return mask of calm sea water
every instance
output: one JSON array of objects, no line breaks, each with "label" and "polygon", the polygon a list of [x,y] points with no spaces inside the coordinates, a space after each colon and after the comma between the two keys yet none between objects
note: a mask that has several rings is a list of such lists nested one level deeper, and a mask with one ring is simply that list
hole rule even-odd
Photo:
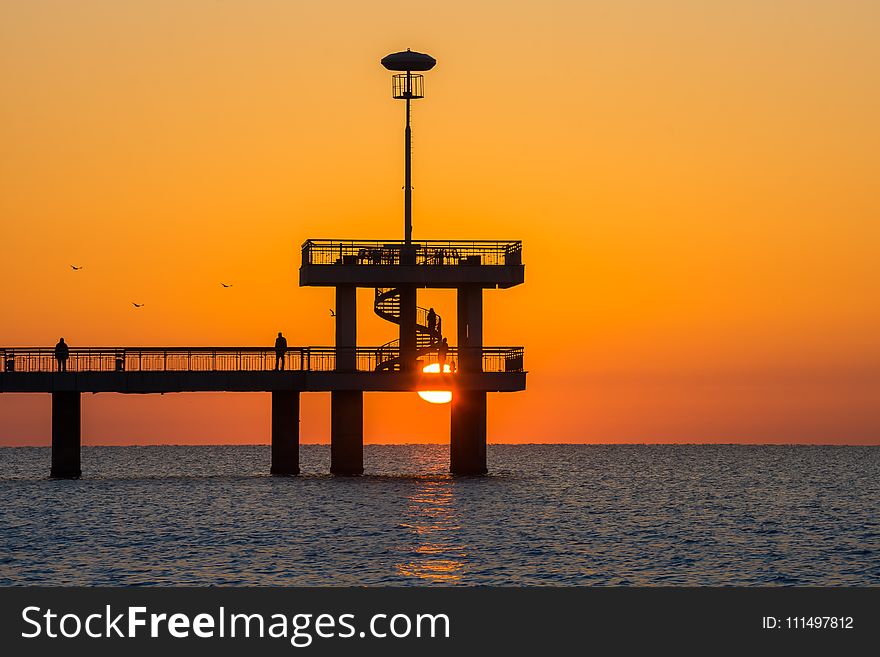
[{"label": "calm sea water", "polygon": [[329,477],[329,447],[302,447],[303,477],[268,477],[268,446],[182,447],[84,447],[82,480],[50,481],[48,448],[0,448],[0,584],[127,585],[172,584],[223,585],[880,585],[880,447],[730,446],[489,446],[490,477],[457,479],[447,475],[447,446],[366,446],[367,477]]}]

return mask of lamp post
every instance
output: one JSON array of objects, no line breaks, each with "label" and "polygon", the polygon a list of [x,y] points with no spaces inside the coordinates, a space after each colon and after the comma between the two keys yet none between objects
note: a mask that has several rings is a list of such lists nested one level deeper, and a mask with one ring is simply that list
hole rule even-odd
[{"label": "lamp post", "polygon": [[408,50],[390,54],[381,60],[381,64],[387,69],[393,71],[404,71],[393,75],[393,98],[406,100],[405,125],[405,159],[404,238],[407,245],[411,244],[412,238],[412,200],[411,167],[412,163],[411,142],[411,100],[424,97],[423,86],[423,75],[412,72],[430,70],[435,66],[436,60],[429,55]]}]

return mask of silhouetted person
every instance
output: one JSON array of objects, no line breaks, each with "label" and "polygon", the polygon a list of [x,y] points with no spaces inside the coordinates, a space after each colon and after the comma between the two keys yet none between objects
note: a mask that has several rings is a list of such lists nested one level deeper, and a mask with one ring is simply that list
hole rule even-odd
[{"label": "silhouetted person", "polygon": [[54,351],[54,355],[57,361],[59,371],[63,372],[67,372],[67,361],[69,357],[69,350],[68,346],[65,342],[63,336],[56,345]]},{"label": "silhouetted person", "polygon": [[438,356],[439,368],[441,373],[445,372],[445,365],[449,347],[448,346],[447,339],[443,338],[438,350]]},{"label": "silhouetted person", "polygon": [[432,343],[434,340],[434,335],[437,323],[437,316],[432,306],[427,313],[427,326],[430,338]]},{"label": "silhouetted person", "polygon": [[436,330],[436,332],[438,336],[442,336],[442,319],[441,317],[437,317]]},{"label": "silhouetted person", "polygon": [[276,355],[275,370],[284,370],[284,359],[288,347],[286,339],[279,330],[275,343],[275,351]]},{"label": "silhouetted person", "polygon": [[453,359],[450,364],[450,369],[451,373],[455,374],[457,370],[457,366],[455,361]]}]

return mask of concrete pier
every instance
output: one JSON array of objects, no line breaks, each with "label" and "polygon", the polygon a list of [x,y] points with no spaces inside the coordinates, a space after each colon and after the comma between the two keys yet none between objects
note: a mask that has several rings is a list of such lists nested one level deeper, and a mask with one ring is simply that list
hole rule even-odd
[{"label": "concrete pier", "polygon": [[[483,346],[483,290],[506,289],[523,283],[522,244],[517,241],[424,241],[410,244],[388,240],[308,240],[303,244],[300,285],[335,287],[335,346],[288,346],[286,371],[274,371],[275,351],[273,346],[162,346],[70,347],[67,375],[57,373],[53,347],[0,347],[0,393],[43,393],[52,394],[52,477],[78,477],[81,473],[81,393],[161,394],[189,392],[256,392],[271,394],[271,472],[282,476],[299,473],[299,413],[301,392],[331,392],[331,472],[342,476],[363,474],[364,392],[414,393],[421,390],[452,390],[450,470],[455,474],[478,475],[487,472],[487,393],[509,393],[526,389],[523,347]],[[456,364],[455,373],[440,374],[414,371],[417,357],[422,365],[439,363],[439,344],[429,338],[428,309],[416,305],[423,289],[456,290],[458,324],[447,315],[442,336],[448,339],[447,365]],[[399,337],[373,346],[358,346],[357,290],[366,287],[375,289],[372,312],[399,329]],[[398,422],[410,422],[391,409],[387,416]]]},{"label": "concrete pier", "polygon": [[482,391],[456,391],[452,401],[451,418],[450,470],[455,475],[481,475],[487,473],[486,445],[487,441],[486,425],[487,421],[486,393]]},{"label": "concrete pier", "polygon": [[270,473],[274,475],[294,475],[299,474],[299,438],[300,396],[298,391],[288,391],[272,391],[271,396],[271,464]]},{"label": "concrete pier", "polygon": [[363,392],[355,390],[331,391],[331,473],[339,475],[363,475]]},{"label": "concrete pier", "polygon": [[81,415],[80,392],[52,392],[52,459],[50,476],[57,478],[77,478],[81,476]]},{"label": "concrete pier", "polygon": [[416,288],[411,285],[400,286],[400,317],[399,340],[401,359],[401,371],[409,372],[414,370],[417,356],[416,351],[417,295]]},{"label": "concrete pier", "polygon": [[[487,473],[486,447],[487,419],[486,392],[479,390],[459,390],[453,394],[451,417],[450,469],[453,474],[478,475]],[[482,371],[482,287],[474,285],[458,287],[457,310],[458,315],[457,336],[459,348],[459,370],[463,373],[476,373]]]},{"label": "concrete pier", "polygon": [[335,322],[336,338],[336,371],[356,371],[357,367],[356,349],[357,343],[357,312],[356,295],[357,287],[353,285],[341,285],[336,288],[336,318]]},{"label": "concrete pier", "polygon": [[457,293],[457,313],[458,317],[457,332],[457,338],[460,356],[459,370],[463,372],[482,372],[483,320],[482,295],[482,289],[479,285],[458,286]]},{"label": "concrete pier", "polygon": [[[338,390],[331,392],[331,473],[342,475],[359,475],[363,473],[363,392],[359,390]],[[336,287],[336,371],[341,372],[355,372],[357,368],[357,342],[356,285],[344,285]]]}]

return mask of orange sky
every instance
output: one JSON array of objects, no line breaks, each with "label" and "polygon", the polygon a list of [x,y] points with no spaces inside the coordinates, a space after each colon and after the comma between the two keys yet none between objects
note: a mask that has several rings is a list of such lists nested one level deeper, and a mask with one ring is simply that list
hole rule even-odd
[{"label": "orange sky", "polygon": [[[408,46],[438,59],[414,112],[414,239],[523,239],[527,283],[518,289],[486,292],[485,343],[526,346],[527,392],[490,396],[489,437],[492,442],[880,442],[880,232],[878,86],[880,4],[868,1],[702,0],[385,3],[210,0],[47,2],[0,2],[0,345],[51,345],[63,334],[71,345],[263,345],[283,329],[291,344],[332,344],[332,290],[298,288],[299,244],[308,237],[402,238],[402,104],[390,98],[390,76],[378,59]],[[269,400],[267,394],[83,396],[84,443],[268,442]],[[367,442],[433,442],[448,440],[448,406],[432,407],[413,395],[366,395]],[[49,396],[1,395],[0,444],[47,444]],[[329,440],[329,397],[303,395],[303,442]],[[377,344],[394,338],[394,327],[370,315],[370,290],[362,290],[360,344]],[[419,305],[434,305],[451,328],[455,296],[422,291]]]}]

